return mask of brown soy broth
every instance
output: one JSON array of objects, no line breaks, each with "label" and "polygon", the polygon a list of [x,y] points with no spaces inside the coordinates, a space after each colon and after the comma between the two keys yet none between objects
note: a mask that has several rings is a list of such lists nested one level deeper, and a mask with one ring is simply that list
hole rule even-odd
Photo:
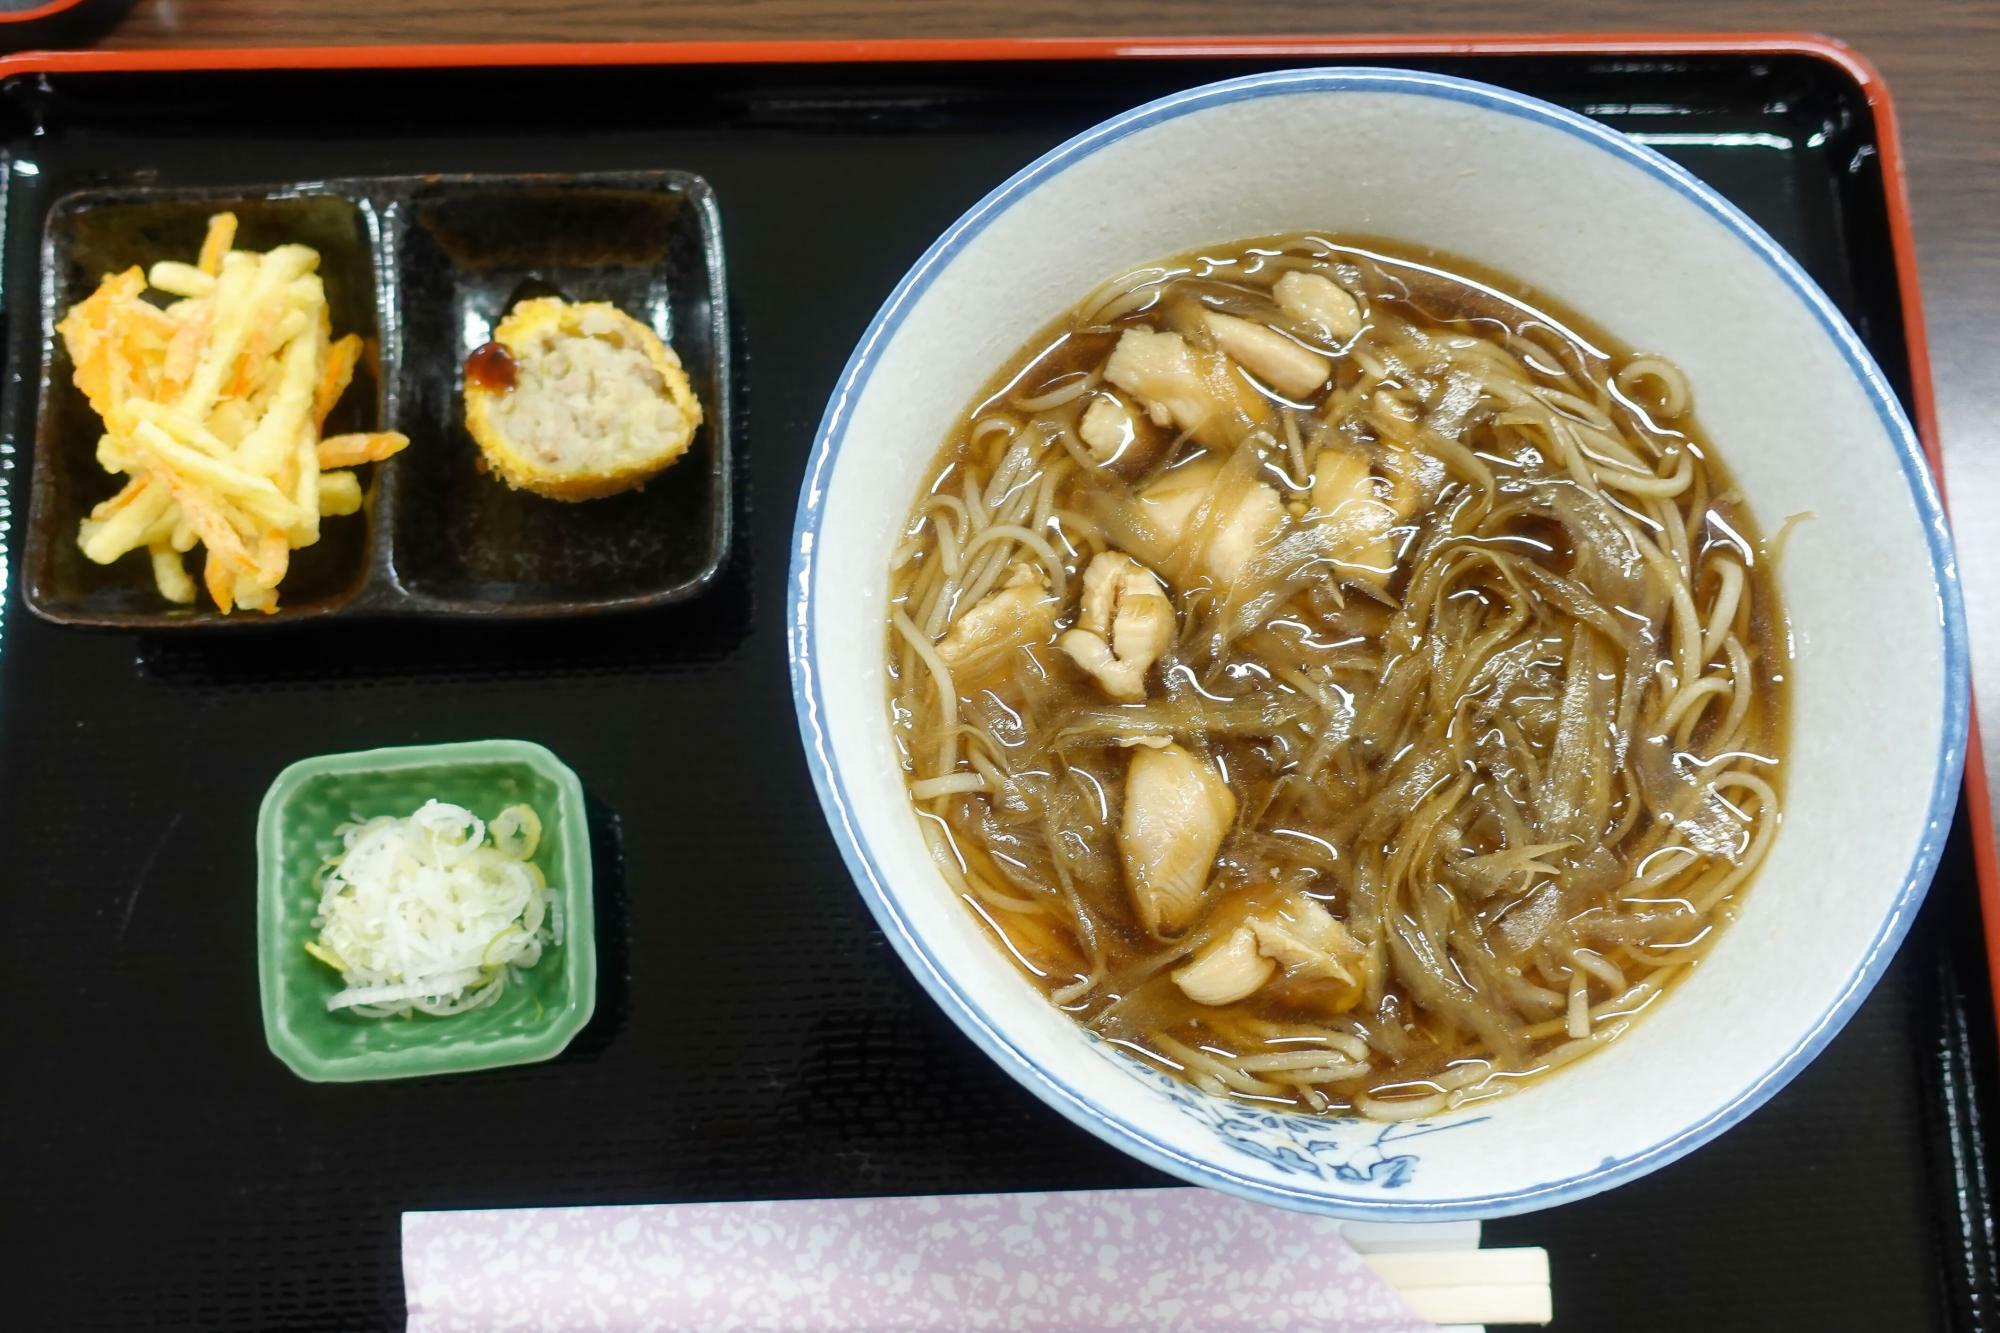
[{"label": "brown soy broth", "polygon": [[[1210,1089],[1327,1112],[1474,1099],[1616,1036],[1626,1012],[1650,1007],[1706,948],[1748,884],[1729,881],[1777,819],[1787,643],[1774,584],[1750,514],[1691,417],[1613,378],[1641,360],[1574,314],[1482,267],[1377,240],[1287,237],[1213,248],[1153,266],[1182,272],[1134,309],[1056,319],[982,389],[934,464],[891,581],[897,608],[953,626],[998,594],[925,596],[949,585],[939,532],[962,512],[998,515],[1056,474],[1038,534],[1061,565],[1068,593],[1051,622],[974,668],[952,670],[959,773],[983,785],[916,801],[945,877],[1040,990],[1109,1039]],[[1137,704],[1111,701],[1057,640],[1079,620],[1076,587],[1097,550],[1113,550],[1167,474],[1210,464],[1220,471],[1197,523],[1212,546],[1223,504],[1268,487],[1286,507],[1261,603],[1178,548],[1159,548],[1177,630]],[[1633,734],[1586,787],[1601,824],[1563,843],[1561,873],[1522,869],[1519,884],[1482,866],[1523,839],[1518,810],[1550,804],[1579,742],[1562,727],[1587,694],[1613,718],[1670,716],[1645,643],[1607,671],[1627,622],[1661,626],[1662,644],[1699,642],[1658,606],[1569,607],[1580,590],[1652,589],[1659,563],[1634,562],[1603,532],[1622,521],[1687,570],[1690,601],[1704,614],[1718,605],[1724,560],[1744,566],[1738,610],[1721,626],[1748,669],[1718,649],[1696,674],[1729,682],[1684,704],[1686,751]],[[1168,728],[1226,781],[1236,812],[1213,858],[1198,917],[1178,934],[1147,930],[1120,859],[1123,783],[1134,752],[1116,726],[1125,715]],[[1173,418],[1140,463],[1095,464],[1079,450],[1078,404],[1114,390],[1101,376],[1127,329],[1179,329],[1211,374],[1237,372],[1260,399],[1238,412],[1271,423],[1224,448]],[[1307,398],[1278,392],[1201,343],[1204,312],[1270,319],[1274,274],[1304,263],[1358,297],[1369,322],[1348,342],[1303,343],[1330,363],[1331,377]],[[1249,925],[1289,921],[1314,903],[1339,922],[1354,950],[1320,966],[1286,962],[1278,979],[1222,1006],[1190,999],[1173,974]],[[1287,566],[1284,541],[1324,518],[1301,463],[1345,451],[1367,456],[1367,484],[1390,512],[1391,573],[1311,547]],[[1573,483],[1553,460],[1556,434],[1598,428],[1670,479],[1690,470],[1694,510],[1602,484],[1604,508],[1549,497]],[[935,678],[902,633],[888,635],[894,732],[912,780],[930,778],[945,735]],[[1550,627],[1506,640],[1512,656],[1484,691],[1398,703],[1397,674],[1506,630],[1523,598]],[[1367,1071],[1349,1076],[1269,1072],[1269,1055],[1361,1044]],[[1478,713],[1499,737],[1483,751],[1432,719],[1446,707]],[[1495,567],[1431,604],[1418,578],[1486,562]],[[1726,733],[1733,749],[1774,761],[1712,777],[1711,742]],[[1041,461],[998,484],[1026,431],[1043,435]],[[1702,909],[1650,905],[1655,880],[1663,893],[1721,891]],[[1480,507],[1522,510],[1477,533],[1449,526]],[[1421,745],[1457,747],[1460,763],[1430,771],[1409,757]],[[1475,373],[1492,345],[1516,368],[1490,382]],[[1523,422],[1494,405],[1524,391],[1537,395]],[[1406,864],[1409,845],[1436,837],[1423,871]],[[1408,605],[1429,611],[1413,634],[1395,638]],[[1570,1035],[1577,1003],[1590,1010],[1587,1035]],[[1388,873],[1399,885],[1391,910],[1375,884]],[[1384,812],[1385,794],[1410,805],[1407,818]],[[1009,569],[1040,558],[1017,542]],[[1558,984],[1583,993],[1553,1011]],[[970,551],[970,519],[951,544]],[[1427,688],[1455,676],[1433,665]]]}]

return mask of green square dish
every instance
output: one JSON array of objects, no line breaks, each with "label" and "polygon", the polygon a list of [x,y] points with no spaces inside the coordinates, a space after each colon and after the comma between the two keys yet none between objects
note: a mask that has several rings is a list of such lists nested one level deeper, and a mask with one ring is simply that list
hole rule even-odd
[{"label": "green square dish", "polygon": [[[261,1003],[267,1044],[299,1077],[314,1081],[356,1081],[458,1072],[545,1060],[559,1054],[593,1014],[596,997],[596,953],[589,835],[581,785],[575,774],[545,747],[519,740],[488,740],[324,755],[297,762],[279,774],[262,801],[258,823],[258,938]],[[368,1018],[325,1008],[342,984],[338,972],[311,957],[302,946],[317,937],[315,873],[341,846],[335,827],[358,818],[409,815],[431,798],[461,805],[487,821],[509,804],[528,803],[540,816],[544,830],[534,858],[560,901],[565,935],[487,1007],[447,1017]]]}]

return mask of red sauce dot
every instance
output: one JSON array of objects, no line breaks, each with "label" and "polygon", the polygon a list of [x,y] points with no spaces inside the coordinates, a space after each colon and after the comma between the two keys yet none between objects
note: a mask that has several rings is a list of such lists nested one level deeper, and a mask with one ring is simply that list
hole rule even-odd
[{"label": "red sauce dot", "polygon": [[489,341],[472,352],[465,362],[465,379],[468,386],[476,386],[492,391],[503,392],[510,391],[517,382],[517,366],[510,352],[501,343]]}]

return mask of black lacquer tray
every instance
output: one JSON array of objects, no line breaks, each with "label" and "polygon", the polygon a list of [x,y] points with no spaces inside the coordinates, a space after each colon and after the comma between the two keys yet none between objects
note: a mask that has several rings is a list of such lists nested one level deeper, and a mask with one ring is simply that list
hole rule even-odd
[{"label": "black lacquer tray", "polygon": [[[974,1051],[903,972],[845,878],[798,752],[784,653],[785,567],[797,484],[827,392],[873,310],[925,244],[994,183],[1073,132],[1142,101],[1214,78],[1317,63],[1394,63],[1487,80],[1579,109],[1647,140],[1718,187],[1793,251],[1848,315],[1925,426],[1924,368],[1912,351],[1907,233],[1880,83],[1839,49],[1804,38],[1481,42],[920,43],[22,57],[0,65],[7,391],[0,461],[8,589],[0,621],[0,877],[13,924],[0,977],[0,1264],[8,1329],[354,1330],[401,1327],[398,1214],[413,1209],[1158,1185],[1163,1179],[1061,1120]],[[29,616],[20,595],[41,351],[41,240],[52,204],[77,189],[169,191],[377,177],[664,171],[698,174],[719,202],[733,326],[733,539],[717,578],[679,604],[584,620],[315,620],[258,634],[86,633]],[[1745,1123],[1690,1157],[1596,1199],[1490,1225],[1488,1242],[1547,1246],[1562,1330],[1986,1329],[1997,1297],[1982,1127],[1994,1106],[1994,1034],[1964,817],[1921,917],[1878,991],[1813,1066]],[[307,1085],[265,1050],[258,1019],[251,831],[262,790],[286,763],[320,751],[518,735],[547,744],[579,771],[593,806],[602,987],[596,1018],[562,1058],[536,1066],[404,1083]],[[406,253],[396,279],[413,291],[401,356],[435,378],[459,355],[436,257]]]}]

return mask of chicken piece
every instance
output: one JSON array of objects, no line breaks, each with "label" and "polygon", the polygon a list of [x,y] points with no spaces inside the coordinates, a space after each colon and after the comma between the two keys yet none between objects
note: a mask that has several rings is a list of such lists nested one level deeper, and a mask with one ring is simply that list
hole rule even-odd
[{"label": "chicken piece", "polygon": [[1262,481],[1251,485],[1228,511],[1214,517],[1203,563],[1211,577],[1225,587],[1233,584],[1253,558],[1269,546],[1285,527],[1287,512],[1276,490]]},{"label": "chicken piece", "polygon": [[1248,924],[1238,927],[1221,941],[1205,950],[1192,961],[1171,973],[1171,978],[1188,998],[1200,1004],[1218,1006],[1236,1002],[1257,991],[1278,971],[1278,965],[1260,952],[1256,937]]},{"label": "chicken piece", "polygon": [[1358,962],[1364,951],[1347,930],[1320,902],[1306,895],[1297,893],[1289,895],[1279,908],[1249,918],[1245,926],[1255,937],[1258,954],[1287,968],[1296,968],[1349,981],[1355,980],[1349,965]]},{"label": "chicken piece", "polygon": [[1177,743],[1135,750],[1128,769],[1119,839],[1128,884],[1144,926],[1155,935],[1174,934],[1186,928],[1199,914],[1212,864],[1236,815],[1237,802],[1219,772]]},{"label": "chicken piece", "polygon": [[938,653],[955,674],[978,672],[996,665],[1012,648],[1045,644],[1053,633],[1057,603],[1048,590],[1038,567],[1024,563],[1015,565],[1003,585],[959,616],[944,639],[937,644]]},{"label": "chicken piece", "polygon": [[1163,431],[1143,414],[1136,412],[1119,394],[1101,391],[1092,400],[1080,419],[1078,432],[1093,462],[1104,468],[1116,468],[1129,474],[1136,473],[1151,464],[1165,440]]},{"label": "chicken piece", "polygon": [[1136,438],[1137,424],[1134,416],[1121,399],[1112,394],[1097,394],[1079,419],[1078,434],[1088,449],[1093,461],[1104,467],[1112,464],[1131,447]]},{"label": "chicken piece", "polygon": [[1371,396],[1362,416],[1378,439],[1388,448],[1404,452],[1410,452],[1418,442],[1421,407],[1404,396],[1408,392],[1377,388]]},{"label": "chicken piece", "polygon": [[[1225,587],[1234,582],[1254,555],[1267,547],[1283,531],[1288,515],[1276,489],[1257,481],[1244,490],[1227,512],[1211,514],[1206,523],[1206,544],[1198,570]],[[1201,506],[1215,496],[1220,466],[1206,459],[1171,470],[1138,494],[1139,510],[1155,534],[1155,542],[1140,553],[1157,565],[1168,566],[1193,534],[1193,521]]]},{"label": "chicken piece", "polygon": [[1396,555],[1389,531],[1400,517],[1381,496],[1382,488],[1372,475],[1368,457],[1356,451],[1328,447],[1321,452],[1315,464],[1311,513],[1328,547],[1328,553],[1344,574],[1380,585],[1394,570]]},{"label": "chicken piece", "polygon": [[1328,358],[1304,347],[1267,326],[1216,311],[1206,311],[1203,320],[1221,348],[1254,375],[1285,396],[1296,400],[1307,398],[1325,384],[1332,370]]},{"label": "chicken piece", "polygon": [[1144,401],[1155,424],[1172,424],[1189,431],[1199,430],[1216,411],[1216,405],[1200,375],[1187,344],[1179,334],[1140,327],[1124,331],[1105,366],[1105,380]]},{"label": "chicken piece", "polygon": [[1284,969],[1280,984],[1290,1002],[1315,1005],[1331,1015],[1348,1011],[1362,998],[1368,952],[1322,904],[1305,894],[1290,894],[1280,907],[1249,918],[1244,926],[1253,934],[1258,955]]},{"label": "chicken piece", "polygon": [[1276,906],[1248,916],[1234,930],[1170,975],[1190,999],[1209,1006],[1233,1003],[1268,985],[1282,985],[1290,999],[1318,1004],[1331,1012],[1345,1012],[1360,996],[1367,952],[1322,904],[1303,893],[1293,893]]},{"label": "chicken piece", "polygon": [[1156,544],[1141,554],[1153,564],[1166,564],[1187,536],[1194,515],[1213,490],[1220,466],[1213,458],[1203,458],[1172,468],[1140,491],[1136,497],[1139,511],[1155,535]]},{"label": "chicken piece", "polygon": [[1105,380],[1142,402],[1155,425],[1187,431],[1198,443],[1219,448],[1232,447],[1270,415],[1267,404],[1223,356],[1191,348],[1181,334],[1136,327],[1124,331],[1105,365]]},{"label": "chicken piece", "polygon": [[1281,309],[1294,319],[1322,330],[1334,341],[1345,343],[1359,332],[1362,325],[1361,311],[1355,298],[1343,288],[1321,274],[1296,271],[1285,274],[1274,286],[1273,295]]},{"label": "chicken piece", "polygon": [[1163,585],[1153,572],[1122,552],[1099,552],[1085,571],[1078,624],[1059,638],[1058,646],[1097,681],[1108,696],[1122,702],[1137,702],[1146,698],[1145,675],[1174,639],[1174,612]]}]

